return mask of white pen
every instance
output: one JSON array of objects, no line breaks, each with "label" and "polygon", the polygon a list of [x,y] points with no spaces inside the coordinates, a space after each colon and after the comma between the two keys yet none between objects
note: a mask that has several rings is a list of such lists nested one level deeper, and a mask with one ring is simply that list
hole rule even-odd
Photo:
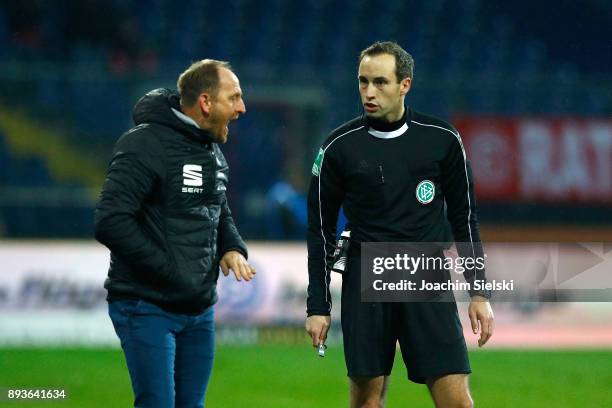
[{"label": "white pen", "polygon": [[320,343],[318,347],[318,353],[319,357],[325,357],[325,350],[327,347],[324,343]]}]

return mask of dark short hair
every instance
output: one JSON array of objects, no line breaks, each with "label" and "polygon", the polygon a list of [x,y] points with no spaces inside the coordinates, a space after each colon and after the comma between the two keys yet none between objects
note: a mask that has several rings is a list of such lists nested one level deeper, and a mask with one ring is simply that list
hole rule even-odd
[{"label": "dark short hair", "polygon": [[360,54],[358,63],[360,64],[365,56],[375,56],[383,54],[389,54],[394,56],[396,65],[395,71],[398,82],[406,78],[413,78],[414,62],[413,57],[398,44],[392,41],[387,41],[383,42],[376,42],[363,50]]},{"label": "dark short hair", "polygon": [[224,68],[232,70],[228,62],[209,59],[204,59],[193,63],[180,75],[177,81],[177,86],[183,106],[193,106],[196,102],[200,94],[204,92],[208,92],[214,96],[217,94],[219,86],[219,69]]}]

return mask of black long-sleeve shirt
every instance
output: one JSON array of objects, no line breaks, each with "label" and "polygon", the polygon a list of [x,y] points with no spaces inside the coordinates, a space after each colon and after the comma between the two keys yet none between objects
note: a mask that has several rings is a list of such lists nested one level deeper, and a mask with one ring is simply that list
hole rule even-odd
[{"label": "black long-sleeve shirt", "polygon": [[[351,242],[449,242],[451,230],[460,256],[478,257],[482,255],[471,171],[460,136],[456,129],[442,120],[406,108],[404,116],[399,122],[388,124],[373,121],[364,116],[353,119],[332,132],[321,147],[314,163],[308,197],[308,260],[309,280],[307,306],[307,315],[329,315],[331,311],[331,299],[329,291],[331,257],[334,252],[338,211],[342,205],[351,230]],[[484,279],[484,270],[479,272],[478,279]],[[475,278],[466,272],[465,276],[469,281]]]}]

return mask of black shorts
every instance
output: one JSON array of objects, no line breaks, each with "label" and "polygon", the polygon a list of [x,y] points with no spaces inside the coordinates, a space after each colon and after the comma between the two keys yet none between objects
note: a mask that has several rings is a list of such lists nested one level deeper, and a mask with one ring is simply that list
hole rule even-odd
[{"label": "black shorts", "polygon": [[348,268],[342,276],[341,322],[343,334],[345,360],[349,377],[372,377],[390,375],[393,364],[397,342],[399,342],[403,359],[406,366],[409,380],[418,383],[425,383],[427,379],[449,374],[471,373],[465,341],[455,301],[429,302],[382,303],[362,303],[360,297],[360,263],[358,251],[351,251],[348,261]]}]

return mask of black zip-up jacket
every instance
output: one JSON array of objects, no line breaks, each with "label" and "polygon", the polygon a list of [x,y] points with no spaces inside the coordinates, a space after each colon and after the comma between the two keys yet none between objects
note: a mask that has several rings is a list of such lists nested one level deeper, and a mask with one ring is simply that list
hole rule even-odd
[{"label": "black zip-up jacket", "polygon": [[216,284],[219,273],[218,263],[221,256],[229,250],[237,250],[247,257],[247,249],[235,226],[227,201],[225,190],[228,180],[228,163],[209,133],[178,117],[176,111],[180,114],[179,95],[167,89],[156,89],[146,94],[134,107],[133,116],[136,126],[124,134],[116,143],[104,185],[95,212],[95,238],[111,250],[111,261],[105,286],[109,301],[120,299],[140,299],[154,303],[171,312],[198,314],[217,301]]},{"label": "black zip-up jacket", "polygon": [[[308,260],[309,280],[307,306],[307,315],[329,315],[331,311],[331,299],[329,289],[331,262],[336,240],[336,229],[339,207],[343,206],[351,234],[351,241],[358,245],[363,242],[450,242],[454,238],[460,256],[478,257],[483,255],[477,219],[471,170],[458,132],[449,124],[439,119],[406,108],[404,118],[392,124],[369,120],[366,116],[357,117],[333,131],[323,144],[314,163],[308,197]],[[484,270],[464,272],[466,280],[484,279]],[[433,186],[434,193],[428,196],[425,189],[419,197],[417,190],[421,182],[427,187]],[[470,295],[490,296],[489,291],[473,292]]]}]

